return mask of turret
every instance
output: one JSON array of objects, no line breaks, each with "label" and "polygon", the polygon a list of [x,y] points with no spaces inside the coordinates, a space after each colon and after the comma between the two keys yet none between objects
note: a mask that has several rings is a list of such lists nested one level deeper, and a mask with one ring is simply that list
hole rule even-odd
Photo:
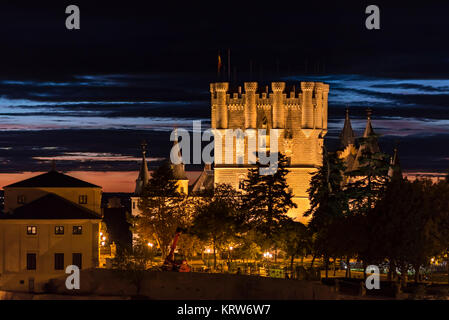
[{"label": "turret", "polygon": [[322,122],[323,124],[322,129],[327,132],[328,124],[328,98],[329,88],[329,84],[324,84],[323,82],[322,87],[322,102],[323,108],[322,112],[323,116],[323,120]]},{"label": "turret", "polygon": [[274,129],[283,128],[285,127],[284,104],[283,106],[283,93],[285,89],[285,82],[273,82],[272,84],[273,98],[272,115],[273,127]]},{"label": "turret", "polygon": [[402,174],[402,170],[400,164],[398,152],[398,147],[395,147],[394,150],[394,154],[390,161],[390,165],[388,173],[388,176],[393,180],[397,179],[401,179],[403,178]]},{"label": "turret", "polygon": [[245,113],[245,128],[250,128],[255,129],[257,126],[257,120],[256,97],[256,91],[258,86],[257,82],[245,82],[244,85],[246,99],[245,106],[244,115]]},{"label": "turret", "polygon": [[358,150],[353,167],[354,170],[359,168],[360,164],[360,159],[365,151],[366,149],[372,154],[380,152],[380,148],[378,143],[377,138],[372,127],[371,120],[372,110],[367,108],[367,122],[365,130],[363,136],[362,141]]},{"label": "turret", "polygon": [[184,165],[178,141],[177,129],[175,129],[175,138],[173,144],[172,151],[172,155],[176,155],[176,163],[172,163],[172,158],[170,155],[170,165],[172,169],[174,177],[176,181],[178,192],[183,194],[187,194],[188,190],[188,179],[185,170],[185,165]]},{"label": "turret", "polygon": [[312,130],[314,129],[313,108],[312,96],[315,83],[313,82],[301,82],[302,98],[302,103],[301,108],[302,112],[301,117],[301,128],[305,135],[309,137]]},{"label": "turret", "polygon": [[314,128],[316,128],[321,129],[323,126],[323,122],[322,124],[323,118],[323,107],[322,103],[323,83],[319,82],[318,81],[315,85],[315,99],[316,105],[314,109]]},{"label": "turret", "polygon": [[141,166],[138,177],[136,180],[135,195],[140,195],[143,191],[149,180],[149,173],[146,160],[146,148],[147,144],[144,140],[141,145],[142,151],[142,161]]},{"label": "turret", "polygon": [[355,135],[351,125],[349,114],[349,108],[346,108],[345,115],[345,120],[343,129],[340,135],[341,144],[343,148],[345,148],[350,145],[354,145],[355,143]]},{"label": "turret", "polygon": [[214,89],[216,93],[216,117],[215,119],[217,128],[227,128],[228,126],[228,110],[226,101],[226,97],[229,86],[229,83],[225,82],[220,82],[222,83],[215,83],[215,85]]}]

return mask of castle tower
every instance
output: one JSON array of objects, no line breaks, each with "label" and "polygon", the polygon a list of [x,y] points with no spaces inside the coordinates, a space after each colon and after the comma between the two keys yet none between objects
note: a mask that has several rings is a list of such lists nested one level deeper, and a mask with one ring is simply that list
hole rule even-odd
[{"label": "castle tower", "polygon": [[[271,93],[264,87],[262,93],[257,82],[244,82],[244,92],[229,92],[229,83],[211,83],[211,124],[214,135],[215,152],[214,183],[226,183],[231,185],[236,189],[240,189],[249,169],[253,166],[252,161],[256,157],[249,151],[254,150],[251,144],[263,140],[267,149],[272,147],[269,142],[271,137],[277,137],[278,151],[284,154],[288,157],[290,165],[287,182],[294,195],[294,201],[299,207],[290,211],[289,215],[301,221],[306,222],[302,215],[310,206],[307,191],[310,183],[311,175],[321,164],[323,140],[327,132],[327,117],[329,85],[319,82],[300,82],[301,92],[297,93],[294,89],[287,95],[285,82],[271,82]],[[265,134],[257,129],[266,129]]]},{"label": "castle tower", "polygon": [[398,152],[398,148],[397,145],[394,149],[394,153],[393,157],[391,157],[389,170],[388,171],[388,176],[392,179],[402,179],[402,171],[399,158]]},{"label": "castle tower", "polygon": [[365,130],[362,138],[362,142],[359,147],[357,153],[353,166],[352,170],[359,168],[360,164],[359,160],[362,156],[364,152],[368,149],[370,153],[376,153],[380,152],[380,148],[378,143],[377,136],[374,131],[371,122],[372,110],[368,108],[366,111],[367,115],[367,121]]},{"label": "castle tower", "polygon": [[178,188],[178,192],[182,194],[188,194],[188,185],[189,181],[186,174],[185,170],[185,166],[183,162],[181,153],[178,141],[177,129],[175,127],[175,138],[172,149],[172,154],[176,155],[177,158],[176,163],[173,163],[170,156],[170,165],[173,171],[176,182]]},{"label": "castle tower", "polygon": [[351,123],[349,115],[349,108],[346,108],[345,113],[345,120],[343,129],[340,135],[340,139],[342,147],[345,148],[352,144],[353,146],[355,143],[355,135],[351,125]]},{"label": "castle tower", "polygon": [[341,150],[337,151],[340,158],[343,159],[346,169],[345,171],[348,172],[352,171],[355,160],[357,153],[357,149],[355,143],[355,134],[352,128],[349,113],[349,108],[346,108],[345,113],[345,120],[343,129],[340,134]]},{"label": "castle tower", "polygon": [[149,178],[149,173],[146,160],[146,149],[147,145],[145,141],[143,141],[141,145],[142,151],[142,161],[141,166],[138,177],[136,180],[136,185],[134,194],[137,195],[141,195],[143,191],[145,186],[147,185]]}]

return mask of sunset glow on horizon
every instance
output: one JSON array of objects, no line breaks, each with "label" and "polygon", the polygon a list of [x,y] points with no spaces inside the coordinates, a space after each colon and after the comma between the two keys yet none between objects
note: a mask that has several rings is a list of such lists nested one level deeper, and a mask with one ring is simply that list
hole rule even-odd
[{"label": "sunset glow on horizon", "polygon": [[[129,193],[134,192],[135,186],[135,181],[138,175],[138,171],[104,171],[106,172],[98,171],[69,171],[64,173],[79,179],[101,186],[104,192],[122,192]],[[46,172],[23,172],[19,173],[0,173],[0,185],[2,188],[7,185],[23,180],[36,176]],[[190,183],[194,182],[201,172],[199,171],[186,172]]]}]

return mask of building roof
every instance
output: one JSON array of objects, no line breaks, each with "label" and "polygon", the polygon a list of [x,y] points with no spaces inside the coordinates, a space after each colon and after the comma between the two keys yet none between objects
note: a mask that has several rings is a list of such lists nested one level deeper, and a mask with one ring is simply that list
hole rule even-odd
[{"label": "building roof", "polygon": [[136,180],[136,185],[134,194],[136,195],[140,195],[143,191],[148,182],[150,177],[147,165],[146,156],[146,147],[147,145],[145,141],[141,143],[142,149],[142,161],[141,166],[138,177]]},{"label": "building roof", "polygon": [[393,157],[391,157],[389,170],[388,171],[388,176],[393,179],[398,179],[398,178],[402,179],[403,175],[402,176],[402,171],[400,163],[398,151],[398,147],[395,147],[394,149],[394,153]]},{"label": "building roof", "polygon": [[70,176],[54,170],[49,171],[49,172],[35,176],[31,178],[24,180],[6,186],[3,188],[18,187],[23,187],[30,188],[41,187],[66,188],[64,187],[71,188],[69,187],[76,188],[84,187],[89,188],[101,188],[101,187],[87,182]]},{"label": "building roof", "polygon": [[192,187],[192,192],[198,192],[204,190],[212,190],[214,187],[214,172],[211,167],[211,164],[205,164],[203,172],[200,175],[194,183]]},{"label": "building roof", "polygon": [[365,130],[363,136],[363,141],[359,146],[357,154],[353,163],[352,170],[356,170],[360,168],[360,159],[365,151],[366,150],[372,154],[381,152],[380,148],[378,143],[377,136],[374,132],[371,122],[372,109],[367,109],[367,122]]},{"label": "building roof", "polygon": [[344,126],[340,136],[341,143],[344,148],[351,144],[355,144],[355,135],[351,125],[349,114],[349,108],[346,108],[346,112]]},{"label": "building roof", "polygon": [[[188,180],[185,170],[185,166],[184,165],[180,148],[178,142],[177,128],[175,128],[175,138],[171,152],[170,160],[170,164],[173,171],[174,176],[176,180]],[[173,163],[172,158],[172,156],[176,157],[176,163]]]},{"label": "building roof", "polygon": [[0,215],[0,219],[75,219],[102,219],[99,215],[93,211],[74,203],[55,194],[50,193],[42,197],[15,209],[12,213],[2,214]]}]

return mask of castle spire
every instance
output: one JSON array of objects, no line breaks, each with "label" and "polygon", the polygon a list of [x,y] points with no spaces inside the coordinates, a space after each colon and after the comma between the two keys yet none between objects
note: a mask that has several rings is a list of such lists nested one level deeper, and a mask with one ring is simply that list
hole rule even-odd
[{"label": "castle spire", "polygon": [[171,150],[172,155],[176,155],[177,157],[177,163],[173,163],[172,158],[171,156],[170,158],[170,163],[176,180],[187,180],[187,176],[185,172],[185,166],[183,162],[181,151],[178,142],[178,137],[177,128],[175,128],[174,132],[175,138],[173,143],[172,152]]},{"label": "castle spire", "polygon": [[365,151],[369,151],[369,153],[374,154],[380,152],[380,148],[378,142],[377,137],[372,127],[371,120],[372,110],[368,108],[366,111],[367,113],[367,122],[365,130],[359,146],[355,160],[354,159],[353,169],[358,169],[360,165],[360,159]]},{"label": "castle spire", "polygon": [[365,143],[372,153],[375,153],[380,152],[380,148],[378,144],[377,137],[373,129],[371,121],[372,111],[369,107],[366,111],[367,115],[367,122],[363,137],[366,141]]},{"label": "castle spire", "polygon": [[371,120],[372,113],[372,109],[368,108],[367,110],[366,108],[367,120],[367,124],[364,133],[363,137],[365,138],[376,135],[375,134],[374,131],[372,127]]},{"label": "castle spire", "polygon": [[138,178],[136,180],[136,184],[135,193],[136,195],[140,195],[147,184],[149,179],[149,173],[146,160],[146,149],[147,145],[146,141],[142,141],[141,145],[142,151],[142,160],[141,167],[140,169]]},{"label": "castle spire", "polygon": [[399,159],[398,151],[398,147],[397,146],[394,148],[394,152],[393,157],[391,157],[389,170],[388,172],[388,176],[392,179],[398,179],[398,178],[402,179],[402,171]]},{"label": "castle spire", "polygon": [[351,125],[351,123],[349,115],[349,109],[350,108],[346,107],[346,111],[344,126],[342,131],[340,135],[341,145],[345,148],[351,144],[355,144],[355,135]]}]

